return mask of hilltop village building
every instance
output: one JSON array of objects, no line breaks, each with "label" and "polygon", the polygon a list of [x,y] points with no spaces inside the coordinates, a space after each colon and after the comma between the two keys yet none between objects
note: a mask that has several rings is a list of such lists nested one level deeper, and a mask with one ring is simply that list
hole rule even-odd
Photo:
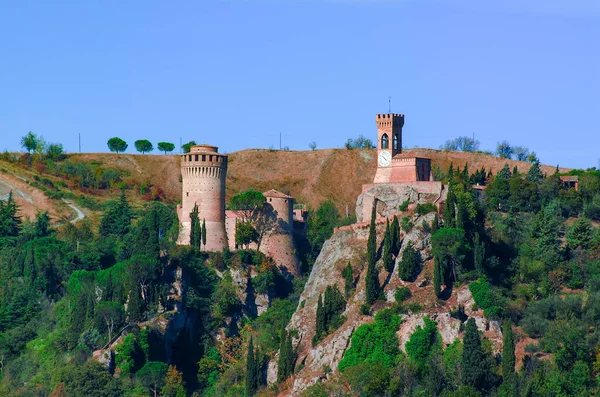
[{"label": "hilltop village building", "polygon": [[444,187],[441,181],[433,181],[431,159],[414,155],[410,153],[402,153],[402,136],[405,119],[403,114],[390,114],[376,114],[377,138],[377,170],[372,184],[363,185],[361,198],[362,202],[361,208],[362,214],[357,214],[359,219],[370,219],[373,203],[379,195],[397,193],[401,190],[412,189],[421,197],[438,205],[443,199]]},{"label": "hilltop village building", "polygon": [[[220,251],[227,247],[233,251],[238,248],[235,242],[236,225],[239,220],[236,211],[226,210],[225,196],[228,155],[218,153],[218,147],[204,144],[191,147],[189,153],[181,155],[182,195],[182,203],[176,208],[180,224],[180,232],[177,243],[183,245],[190,245],[191,221],[190,214],[197,204],[200,222],[206,222],[206,251]],[[274,190],[263,193],[266,199],[265,210],[274,221],[272,226],[264,233],[259,250],[273,258],[277,264],[293,274],[297,274],[299,270],[298,260],[295,254],[293,235],[295,231],[304,231],[306,222],[307,213],[303,206],[295,206],[293,197]],[[250,248],[257,248],[256,243]]]}]

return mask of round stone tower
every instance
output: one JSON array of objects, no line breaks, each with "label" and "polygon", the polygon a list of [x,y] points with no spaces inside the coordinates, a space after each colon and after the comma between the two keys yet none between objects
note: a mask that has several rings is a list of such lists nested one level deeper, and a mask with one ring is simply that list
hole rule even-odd
[{"label": "round stone tower", "polygon": [[206,221],[206,246],[205,250],[212,251],[220,251],[227,246],[227,240],[225,228],[225,186],[228,155],[219,154],[217,147],[204,144],[191,147],[189,153],[181,155],[182,193],[182,204],[178,207],[178,212],[181,228],[177,244],[190,245],[191,220],[190,215],[196,203],[198,206],[200,222]]},{"label": "round stone tower", "polygon": [[275,190],[270,190],[267,192],[263,193],[266,199],[267,204],[271,206],[276,213],[277,219],[277,225],[265,236],[261,247],[261,251],[275,259],[276,263],[284,267],[291,273],[295,275],[299,273],[299,266],[295,251],[293,239],[293,218],[294,198],[290,196]]}]

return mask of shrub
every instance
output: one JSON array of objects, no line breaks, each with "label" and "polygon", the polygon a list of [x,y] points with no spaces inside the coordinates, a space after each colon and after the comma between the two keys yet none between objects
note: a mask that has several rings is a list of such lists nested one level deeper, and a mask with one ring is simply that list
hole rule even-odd
[{"label": "shrub", "polygon": [[396,302],[400,303],[410,298],[411,297],[411,293],[409,288],[407,287],[401,287],[397,288],[394,295]]},{"label": "shrub", "polygon": [[408,205],[409,207],[410,201],[408,200],[405,201],[399,205],[398,209],[403,212],[408,210]]},{"label": "shrub", "polygon": [[442,352],[441,338],[438,332],[435,322],[428,317],[424,317],[424,327],[418,327],[411,336],[405,347],[407,355],[410,359],[414,361],[419,369],[423,369],[426,367],[428,359],[434,351]]},{"label": "shrub", "polygon": [[432,212],[436,212],[437,211],[436,206],[432,203],[426,203],[422,204],[417,204],[416,211],[419,215],[425,215]]},{"label": "shrub", "polygon": [[411,230],[414,225],[408,217],[403,217],[400,225],[402,229],[403,230],[407,233]]}]

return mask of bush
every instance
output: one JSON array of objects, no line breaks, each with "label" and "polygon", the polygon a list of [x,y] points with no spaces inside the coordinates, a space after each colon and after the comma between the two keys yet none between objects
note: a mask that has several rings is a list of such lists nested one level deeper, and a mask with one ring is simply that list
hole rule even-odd
[{"label": "bush", "polygon": [[408,217],[403,217],[400,225],[402,229],[403,230],[407,233],[411,230],[414,225]]},{"label": "bush", "polygon": [[400,303],[410,298],[411,297],[411,293],[409,288],[407,287],[401,287],[397,288],[394,295],[396,302]]},{"label": "bush", "polygon": [[408,205],[409,207],[410,201],[408,200],[405,201],[399,205],[398,209],[403,212],[408,210]]},{"label": "bush", "polygon": [[419,215],[425,215],[432,212],[436,212],[437,210],[436,206],[432,203],[427,203],[423,204],[417,204],[416,211]]}]

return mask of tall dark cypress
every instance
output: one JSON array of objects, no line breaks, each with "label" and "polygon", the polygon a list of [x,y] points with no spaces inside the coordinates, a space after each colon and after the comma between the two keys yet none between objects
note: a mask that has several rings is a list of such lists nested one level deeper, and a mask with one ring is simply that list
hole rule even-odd
[{"label": "tall dark cypress", "polygon": [[442,260],[435,256],[434,261],[434,272],[433,281],[434,291],[435,295],[439,298],[441,293],[441,286],[443,282],[444,272],[443,264]]},{"label": "tall dark cypress", "polygon": [[375,225],[376,215],[376,201],[374,201],[373,206],[367,246],[367,256],[368,264],[366,278],[366,302],[368,305],[372,305],[378,297],[380,289],[378,277],[378,272],[376,268],[376,229]]},{"label": "tall dark cypress", "polygon": [[277,381],[281,382],[288,378],[294,371],[295,355],[292,344],[292,336],[286,332],[284,327],[282,331],[280,346],[280,353],[278,362]]},{"label": "tall dark cypress", "polygon": [[456,197],[454,191],[453,185],[450,183],[449,189],[446,200],[444,210],[444,226],[450,228],[456,227]]},{"label": "tall dark cypress", "polygon": [[508,396],[515,397],[519,396],[517,388],[518,384],[515,371],[515,345],[511,322],[507,319],[503,325],[503,337],[502,360],[502,373],[504,386],[503,387],[506,391]]},{"label": "tall dark cypress", "polygon": [[392,251],[393,255],[398,255],[401,246],[400,239],[400,227],[398,219],[396,215],[394,215],[392,222],[390,226],[390,236]]},{"label": "tall dark cypress", "polygon": [[489,370],[488,362],[482,349],[480,337],[474,319],[470,318],[467,322],[463,342],[463,350],[461,363],[462,375],[462,382],[464,385],[471,386],[481,391],[486,388],[487,375]]},{"label": "tall dark cypress", "polygon": [[207,237],[206,230],[206,222],[204,218],[203,220],[201,235],[202,245],[206,248]]},{"label": "tall dark cypress", "polygon": [[247,358],[246,373],[246,395],[249,397],[254,395],[258,387],[257,366],[256,358],[254,350],[253,340],[251,336],[248,348]]},{"label": "tall dark cypress", "polygon": [[140,284],[136,282],[132,282],[131,286],[130,291],[129,299],[127,309],[127,314],[128,320],[134,322],[143,320],[144,309],[141,295],[141,288]]},{"label": "tall dark cypress", "polygon": [[386,227],[384,241],[383,256],[384,262],[384,266],[385,270],[389,273],[393,271],[394,267],[394,261],[392,255],[391,231],[389,220],[386,220]]},{"label": "tall dark cypress", "polygon": [[197,204],[195,204],[193,209],[190,215],[191,223],[190,240],[190,244],[193,248],[200,249],[201,237],[201,226],[198,214],[199,212]]},{"label": "tall dark cypress", "polygon": [[479,233],[475,233],[473,244],[474,264],[475,268],[479,274],[484,274],[485,252],[485,242],[481,241]]},{"label": "tall dark cypress", "polygon": [[432,222],[431,229],[431,235],[433,235],[439,228],[439,217],[437,213],[435,213],[434,218]]}]

